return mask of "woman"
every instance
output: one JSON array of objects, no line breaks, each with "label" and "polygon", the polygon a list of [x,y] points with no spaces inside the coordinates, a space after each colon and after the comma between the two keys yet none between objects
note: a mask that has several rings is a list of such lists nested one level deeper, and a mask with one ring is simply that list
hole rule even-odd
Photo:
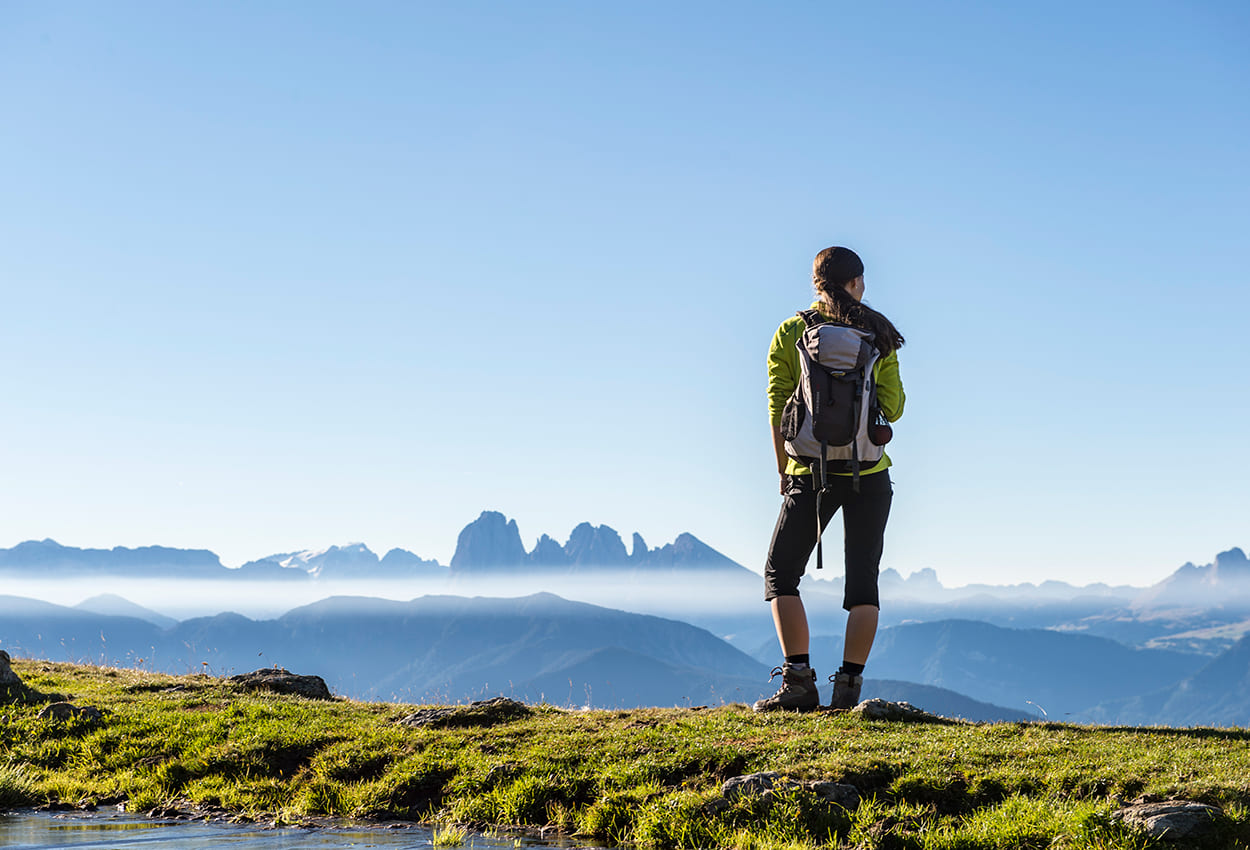
[{"label": "woman", "polygon": [[[808,621],[797,587],[816,542],[817,482],[811,469],[786,454],[781,428],[782,411],[801,378],[797,343],[806,325],[801,316],[785,320],[774,335],[768,356],[768,392],[772,437],[784,501],[774,532],[765,569],[765,600],[769,602],[785,662],[779,670],[783,683],[775,695],[754,703],[755,711],[787,710],[808,712],[821,706],[814,671],[810,666]],[[858,704],[863,672],[875,636],[879,614],[878,571],[892,494],[888,456],[883,455],[880,461],[860,469],[857,489],[849,472],[832,474],[820,503],[820,526],[824,527],[840,507],[843,515],[845,546],[845,587],[843,607],[848,611],[843,664],[835,675],[831,709],[848,709]],[[812,266],[817,299],[811,307],[831,321],[871,331],[879,356],[873,369],[880,409],[890,423],[901,417],[905,400],[896,353],[905,339],[885,316],[862,303],[864,291],[863,263],[853,250],[834,246],[818,253]]]}]

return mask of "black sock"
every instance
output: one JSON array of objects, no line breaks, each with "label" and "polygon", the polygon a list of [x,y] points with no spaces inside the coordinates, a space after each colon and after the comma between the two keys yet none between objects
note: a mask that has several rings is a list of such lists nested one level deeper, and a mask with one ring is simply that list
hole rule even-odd
[{"label": "black sock", "polygon": [[866,665],[844,661],[837,672],[840,673],[845,673],[853,677],[862,675]]},{"label": "black sock", "polygon": [[792,666],[801,666],[805,667],[810,666],[810,654],[804,653],[805,654],[800,654],[785,656],[785,662]]}]

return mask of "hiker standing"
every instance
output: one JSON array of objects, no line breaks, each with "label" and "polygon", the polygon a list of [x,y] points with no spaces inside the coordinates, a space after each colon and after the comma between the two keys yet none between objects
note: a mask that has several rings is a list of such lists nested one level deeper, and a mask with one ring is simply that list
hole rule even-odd
[{"label": "hiker standing", "polygon": [[[834,688],[830,709],[848,709],[859,703],[862,675],[876,632],[879,612],[878,573],[892,493],[888,458],[881,447],[889,438],[889,424],[902,416],[905,398],[896,353],[905,339],[885,316],[864,304],[864,265],[848,247],[832,247],[819,252],[812,266],[817,299],[809,310],[783,321],[773,337],[768,356],[769,411],[783,503],[765,564],[765,600],[769,602],[785,663],[773,673],[783,675],[778,693],[754,703],[754,710],[813,710],[820,706],[815,673],[810,665],[808,620],[797,588],[820,532],[841,507],[844,527],[845,586],[843,607],[848,611],[842,666],[832,678]],[[825,352],[841,347],[846,365],[829,365]],[[832,429],[825,418],[840,409],[850,419]],[[847,428],[858,429],[847,445],[837,446]],[[861,379],[845,383],[858,367]]]}]

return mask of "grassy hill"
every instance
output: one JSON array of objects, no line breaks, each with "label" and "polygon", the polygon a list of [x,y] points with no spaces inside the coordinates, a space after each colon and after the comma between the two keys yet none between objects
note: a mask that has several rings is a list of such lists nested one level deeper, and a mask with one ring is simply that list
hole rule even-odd
[{"label": "grassy hill", "polygon": [[[756,715],[740,704],[704,709],[574,711],[539,705],[515,713],[461,712],[414,729],[397,722],[417,710],[411,706],[248,693],[224,679],[18,660],[12,666],[29,688],[103,709],[103,719],[38,720],[43,700],[0,705],[0,807],[123,805],[129,811],[183,811],[202,815],[292,822],[316,816],[416,820],[475,828],[543,827],[605,845],[759,848],[802,847],[904,848],[1147,847],[1149,842],[1110,817],[1121,802],[1147,794],[1200,800],[1223,807],[1228,819],[1210,847],[1245,847],[1250,831],[1250,733],[1245,730],[1102,728],[1030,723],[982,725],[871,722],[856,715]],[[724,799],[719,789],[729,776],[774,770],[794,779],[845,782],[857,787],[862,802],[846,809],[803,787],[768,798]]]}]

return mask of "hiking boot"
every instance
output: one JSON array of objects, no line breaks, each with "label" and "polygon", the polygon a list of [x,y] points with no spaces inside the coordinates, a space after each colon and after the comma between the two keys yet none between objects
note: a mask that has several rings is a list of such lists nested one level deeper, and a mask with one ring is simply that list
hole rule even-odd
[{"label": "hiking boot", "polygon": [[809,667],[797,669],[786,663],[783,667],[774,668],[770,676],[770,680],[778,675],[782,675],[783,681],[781,687],[773,696],[757,701],[752,708],[757,712],[776,711],[780,710],[802,712],[815,710],[820,706],[820,700],[817,688],[815,671]]},{"label": "hiking boot", "polygon": [[834,689],[829,708],[835,711],[850,710],[859,704],[863,679],[862,675],[853,675],[843,672],[839,672],[829,678],[834,685]]}]

